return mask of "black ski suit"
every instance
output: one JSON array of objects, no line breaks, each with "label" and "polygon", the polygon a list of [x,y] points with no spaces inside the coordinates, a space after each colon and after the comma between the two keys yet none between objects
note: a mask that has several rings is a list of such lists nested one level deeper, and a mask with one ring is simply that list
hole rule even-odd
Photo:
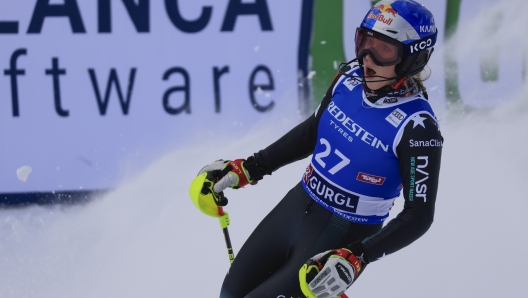
[{"label": "black ski suit", "polygon": [[[404,208],[398,215],[383,227],[383,223],[373,224],[354,223],[334,214],[313,200],[300,183],[293,187],[271,212],[262,221],[247,240],[236,257],[225,278],[220,294],[221,298],[305,297],[300,290],[298,273],[303,264],[316,254],[331,249],[350,247],[355,255],[362,255],[366,265],[398,250],[408,245],[423,235],[432,224],[440,169],[442,145],[443,141],[436,119],[424,114],[424,127],[416,127],[411,121],[404,127],[400,142],[396,148],[403,187]],[[278,140],[248,159],[248,163],[255,163],[261,173],[255,174],[250,172],[250,176],[260,176],[270,174],[283,166],[306,157],[313,153],[318,137],[321,116],[332,100],[335,85],[343,82],[342,76],[338,75],[333,81],[317,111]],[[428,156],[427,173],[415,171],[415,164],[410,161],[420,156]],[[426,200],[417,200],[415,182],[427,179]],[[364,100],[357,97],[349,100]],[[368,158],[363,155],[355,158]]]}]

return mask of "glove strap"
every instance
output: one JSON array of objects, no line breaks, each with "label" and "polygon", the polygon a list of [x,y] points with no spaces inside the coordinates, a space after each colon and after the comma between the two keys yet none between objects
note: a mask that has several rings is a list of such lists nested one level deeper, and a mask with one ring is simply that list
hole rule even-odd
[{"label": "glove strap", "polygon": [[244,159],[236,159],[238,160],[230,161],[226,166],[226,168],[230,166],[232,168],[231,171],[235,173],[238,177],[239,178],[238,187],[243,187],[247,185],[252,182],[246,173],[246,172],[243,165]]},{"label": "glove strap", "polygon": [[350,250],[341,248],[343,249],[339,249],[333,250],[335,254],[341,257],[350,263],[354,269],[354,278],[357,277],[362,267],[362,263],[361,262]]}]

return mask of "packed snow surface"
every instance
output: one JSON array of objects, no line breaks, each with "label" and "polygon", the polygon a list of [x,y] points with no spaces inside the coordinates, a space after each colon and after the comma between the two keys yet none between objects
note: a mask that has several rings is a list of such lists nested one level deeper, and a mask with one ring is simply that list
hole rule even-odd
[{"label": "packed snow surface", "polygon": [[[281,128],[262,126],[241,140],[232,140],[212,150],[210,144],[196,146],[165,156],[140,175],[124,183],[114,191],[86,205],[70,207],[58,206],[0,210],[0,297],[170,297],[217,297],[224,276],[229,267],[223,236],[217,220],[198,212],[188,197],[188,185],[202,165],[220,158],[231,159],[246,156],[270,143],[283,133]],[[528,145],[528,99],[524,97],[491,110],[474,112],[463,115],[446,114],[441,121],[445,140],[435,223],[425,235],[410,246],[373,264],[347,293],[359,297],[525,297],[528,293],[523,281],[528,262],[525,251],[528,241],[528,236],[522,224],[528,204],[523,189],[528,161],[525,151]],[[231,217],[230,231],[235,253],[258,223],[292,186],[298,182],[309,160],[305,159],[283,168],[257,185],[238,190],[226,190],[231,203],[226,208]],[[400,197],[391,217],[400,210],[403,201]]]}]

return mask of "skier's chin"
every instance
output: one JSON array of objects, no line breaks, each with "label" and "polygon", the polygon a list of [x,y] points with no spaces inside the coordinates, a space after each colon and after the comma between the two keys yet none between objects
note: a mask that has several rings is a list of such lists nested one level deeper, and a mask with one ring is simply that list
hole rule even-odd
[{"label": "skier's chin", "polygon": [[374,91],[379,89],[383,87],[386,84],[382,84],[385,82],[376,82],[376,79],[380,80],[378,79],[380,78],[371,77],[367,77],[369,78],[365,78],[366,84],[366,85],[369,89]]}]

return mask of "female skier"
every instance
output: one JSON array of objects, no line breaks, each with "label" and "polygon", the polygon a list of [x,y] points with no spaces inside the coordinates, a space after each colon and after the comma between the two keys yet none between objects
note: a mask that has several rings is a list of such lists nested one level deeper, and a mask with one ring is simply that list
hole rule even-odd
[{"label": "female skier", "polygon": [[[215,198],[220,201],[226,187],[237,188],[254,183],[283,166],[314,154],[301,180],[262,221],[242,247],[225,278],[220,294],[220,298],[305,297],[340,297],[369,264],[395,252],[421,237],[432,224],[438,183],[443,139],[420,75],[431,55],[436,41],[437,31],[431,12],[415,0],[383,0],[371,8],[355,33],[356,58],[341,68],[316,111],[311,116],[268,147],[247,158],[230,161],[219,160],[203,168],[200,173],[207,172]],[[383,227],[393,203],[402,191],[405,202],[402,212]]]}]

